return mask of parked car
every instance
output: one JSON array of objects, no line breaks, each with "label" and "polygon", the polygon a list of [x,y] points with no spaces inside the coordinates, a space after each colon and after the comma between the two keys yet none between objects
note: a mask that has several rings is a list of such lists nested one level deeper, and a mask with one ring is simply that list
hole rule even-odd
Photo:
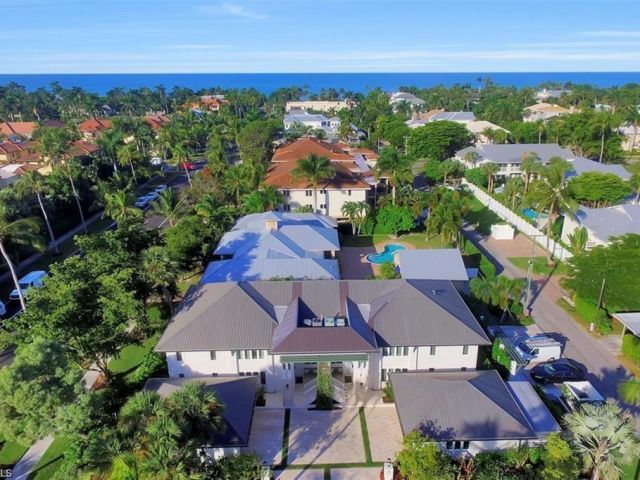
[{"label": "parked car", "polygon": [[564,358],[537,365],[531,371],[531,376],[534,381],[544,384],[549,383],[559,383],[567,381],[581,381],[585,380],[586,374],[586,369],[579,363],[574,360],[567,358]]},{"label": "parked car", "polygon": [[7,311],[6,306],[4,302],[0,301],[0,317],[4,317],[6,315]]},{"label": "parked car", "polygon": [[576,410],[580,405],[587,404],[600,404],[605,402],[605,399],[591,383],[587,381],[574,381],[572,382],[564,382],[562,388],[562,395],[561,399],[566,403],[570,410]]},{"label": "parked car", "polygon": [[136,201],[134,205],[138,208],[143,208],[147,206],[150,202],[151,201],[147,195],[146,195],[139,197]]},{"label": "parked car", "polygon": [[[46,271],[32,271],[26,275],[21,278],[18,282],[21,291],[23,295],[26,295],[30,288],[38,288],[43,286],[44,278],[48,277]],[[10,300],[19,300],[19,294],[18,289],[14,289],[10,294]]]},{"label": "parked car", "polygon": [[549,337],[543,335],[539,335],[523,340],[516,345],[516,349],[522,358],[528,362],[534,362],[536,363],[552,361],[560,358],[562,351],[562,347],[561,343]]},{"label": "parked car", "polygon": [[148,199],[148,203],[150,203],[157,199],[159,194],[159,193],[154,190],[146,195],[147,199]]},{"label": "parked car", "polygon": [[194,163],[190,162],[186,162],[186,163],[181,164],[181,168],[184,169],[191,171],[196,170],[196,167]]},{"label": "parked car", "polygon": [[167,185],[163,184],[161,184],[157,186],[154,191],[159,194],[160,193],[164,191],[168,188]]}]

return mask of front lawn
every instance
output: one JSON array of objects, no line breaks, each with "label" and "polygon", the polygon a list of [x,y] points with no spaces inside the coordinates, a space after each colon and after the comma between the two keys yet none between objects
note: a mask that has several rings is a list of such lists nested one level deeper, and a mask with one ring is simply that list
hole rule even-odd
[{"label": "front lawn", "polygon": [[477,231],[483,235],[489,235],[491,232],[491,226],[495,224],[503,222],[503,220],[495,213],[483,204],[474,196],[471,199],[471,210],[466,214],[465,219],[468,223],[475,226]]},{"label": "front lawn", "polygon": [[[553,266],[549,265],[546,257],[534,257],[533,268],[534,273],[542,276],[557,275],[564,275],[568,273],[568,267],[565,263],[559,262]],[[508,257],[508,260],[515,266],[525,271],[527,271],[529,267],[528,263],[529,261],[529,257]]]},{"label": "front lawn", "polygon": [[145,340],[141,344],[129,345],[122,349],[119,356],[109,362],[109,368],[114,376],[121,376],[127,382],[132,381],[132,377],[136,369],[143,361],[145,357],[155,346],[159,339],[159,334],[157,334]]},{"label": "front lawn", "polygon": [[29,477],[29,480],[46,480],[52,478],[54,474],[60,467],[64,459],[64,453],[70,446],[70,441],[64,437],[56,438],[35,466]]},{"label": "front lawn", "polygon": [[420,249],[427,249],[446,248],[449,246],[441,244],[440,236],[426,240],[426,233],[409,233],[396,237],[386,234],[378,234],[367,236],[362,236],[342,235],[340,241],[342,247],[363,247],[374,246],[383,243],[405,243]]},{"label": "front lawn", "polygon": [[4,442],[1,438],[0,440],[0,466],[11,466],[15,465],[26,452],[29,448],[14,442],[8,441]]}]

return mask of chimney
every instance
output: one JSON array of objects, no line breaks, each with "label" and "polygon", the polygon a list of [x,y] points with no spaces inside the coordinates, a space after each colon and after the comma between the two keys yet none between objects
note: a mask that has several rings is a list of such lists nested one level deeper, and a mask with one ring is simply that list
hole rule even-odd
[{"label": "chimney", "polygon": [[265,223],[266,229],[269,231],[273,231],[278,230],[278,221],[276,220],[267,220]]}]

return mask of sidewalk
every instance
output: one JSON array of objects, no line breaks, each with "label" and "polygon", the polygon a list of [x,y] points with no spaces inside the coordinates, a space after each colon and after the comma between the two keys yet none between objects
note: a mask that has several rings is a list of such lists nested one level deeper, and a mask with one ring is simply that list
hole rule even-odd
[{"label": "sidewalk", "polygon": [[28,480],[30,474],[33,469],[53,442],[55,438],[50,435],[33,444],[31,447],[13,468],[11,479],[14,480]]}]

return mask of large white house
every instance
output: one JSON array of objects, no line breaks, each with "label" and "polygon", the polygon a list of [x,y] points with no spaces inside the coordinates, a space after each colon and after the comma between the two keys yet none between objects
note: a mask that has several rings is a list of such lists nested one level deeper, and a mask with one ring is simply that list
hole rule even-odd
[{"label": "large white house", "polygon": [[564,242],[569,242],[569,235],[573,234],[578,228],[585,227],[587,234],[587,242],[586,247],[591,248],[600,245],[608,245],[610,238],[631,233],[640,234],[640,204],[625,204],[604,208],[589,208],[582,206],[577,211],[574,216],[569,215],[565,215],[561,237]]},{"label": "large white house", "polygon": [[318,100],[296,101],[292,101],[286,102],[285,111],[289,112],[293,110],[300,110],[307,111],[307,110],[323,112],[335,112],[344,109],[350,109],[354,104],[354,102],[348,99],[343,100]]},{"label": "large white house", "polygon": [[313,381],[319,364],[329,364],[343,389],[348,390],[356,384],[363,388],[376,390],[384,387],[390,372],[476,370],[479,346],[490,345],[489,339],[450,281],[423,280],[311,280],[295,281],[230,282],[199,285],[187,295],[156,347],[156,351],[166,353],[170,378],[228,375],[257,375],[268,392],[287,392]]}]

